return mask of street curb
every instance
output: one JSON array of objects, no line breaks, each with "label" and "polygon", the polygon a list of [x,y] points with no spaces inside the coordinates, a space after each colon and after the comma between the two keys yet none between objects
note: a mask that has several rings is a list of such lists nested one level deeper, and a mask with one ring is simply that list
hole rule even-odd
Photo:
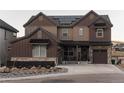
[{"label": "street curb", "polygon": [[2,79],[1,77],[0,82],[4,81],[8,81],[19,80],[26,80],[29,79],[27,80],[31,79],[29,80],[33,79],[46,78],[51,77],[55,77],[59,76],[68,75],[64,73],[57,73],[59,74],[55,73],[57,74],[47,74],[41,75],[31,76],[23,77],[9,78],[4,78]]}]

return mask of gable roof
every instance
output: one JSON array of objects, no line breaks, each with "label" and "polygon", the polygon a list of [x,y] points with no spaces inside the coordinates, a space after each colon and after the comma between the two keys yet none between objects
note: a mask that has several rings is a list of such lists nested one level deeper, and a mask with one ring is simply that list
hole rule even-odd
[{"label": "gable roof", "polygon": [[10,42],[13,43],[14,43],[21,40],[26,39],[30,37],[40,30],[40,31],[44,31],[50,38],[51,36],[51,40],[52,38],[55,42],[59,42],[59,40],[52,34],[46,30],[40,27],[41,28],[38,28],[29,34],[26,35],[22,37],[20,37]]},{"label": "gable roof", "polygon": [[[62,27],[66,27],[73,26],[77,24],[82,20],[86,18],[89,14],[93,13],[95,15],[99,17],[100,16],[105,20],[111,24],[111,22],[108,16],[109,15],[99,15],[92,10],[85,15],[72,15],[64,16],[66,15],[62,16],[46,16],[50,21],[54,22],[57,26]],[[37,16],[32,16],[28,21],[25,25],[24,23],[24,27],[29,24],[39,16],[42,14],[45,16],[42,12],[41,14],[35,15]]]},{"label": "gable roof", "polygon": [[23,25],[24,27],[31,23],[32,22],[40,16],[42,16],[42,15],[46,18],[51,22],[56,25],[57,25],[54,21],[41,12],[39,13],[35,16],[32,16],[28,21],[28,22]]},{"label": "gable roof", "polygon": [[93,14],[97,16],[100,16],[92,10],[91,11],[87,13],[84,17],[80,18],[80,20],[74,23],[73,26],[77,24],[81,21],[85,19],[86,17],[92,13]]},{"label": "gable roof", "polygon": [[101,19],[107,23],[112,27],[113,25],[112,26],[111,22],[109,22],[104,18],[100,16],[98,17],[89,24],[88,26],[92,25],[94,23],[100,19]]},{"label": "gable roof", "polygon": [[17,32],[15,33],[19,32],[19,31],[4,21],[0,19],[0,28],[2,28],[8,30],[12,32]]}]

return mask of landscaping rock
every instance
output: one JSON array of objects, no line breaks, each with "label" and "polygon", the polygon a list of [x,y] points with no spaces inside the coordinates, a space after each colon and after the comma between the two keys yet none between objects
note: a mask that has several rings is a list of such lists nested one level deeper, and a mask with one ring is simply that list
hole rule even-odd
[{"label": "landscaping rock", "polygon": [[30,70],[30,72],[35,73],[39,72],[38,71],[38,70],[34,65]]},{"label": "landscaping rock", "polygon": [[5,72],[6,66],[2,66],[4,67],[0,67],[0,73],[4,73]]},{"label": "landscaping rock", "polygon": [[10,69],[10,72],[19,72],[19,69],[15,67],[14,67]]},{"label": "landscaping rock", "polygon": [[41,67],[42,70],[46,70],[46,68],[45,67]]},{"label": "landscaping rock", "polygon": [[4,70],[4,73],[10,73],[10,68],[6,67]]},{"label": "landscaping rock", "polygon": [[32,69],[30,70],[34,70],[38,69],[34,66],[30,68]]},{"label": "landscaping rock", "polygon": [[41,69],[41,66],[40,65],[36,68]]},{"label": "landscaping rock", "polygon": [[38,69],[38,72],[41,73],[45,73],[46,69]]},{"label": "landscaping rock", "polygon": [[24,67],[22,67],[21,70],[28,70],[28,68]]},{"label": "landscaping rock", "polygon": [[31,76],[45,74],[56,73],[60,73],[67,72],[67,69],[65,68],[52,67],[49,69],[48,69],[44,67],[36,67],[34,66],[30,68],[24,68],[26,67],[21,68],[17,68],[15,67],[11,68],[7,68],[5,65],[4,67],[0,67],[0,78],[7,78],[22,77]]}]

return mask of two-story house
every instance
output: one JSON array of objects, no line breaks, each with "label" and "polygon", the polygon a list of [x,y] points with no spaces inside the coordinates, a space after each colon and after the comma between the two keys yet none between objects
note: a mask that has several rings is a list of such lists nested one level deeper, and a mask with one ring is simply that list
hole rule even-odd
[{"label": "two-story house", "polygon": [[18,30],[14,28],[2,20],[0,18],[0,66],[8,64],[7,63],[7,62],[9,59],[8,50],[9,52],[10,41],[14,40],[15,39],[16,39],[17,34]]},{"label": "two-story house", "polygon": [[14,59],[20,59],[17,61],[28,61],[32,60],[39,61],[46,61],[55,60],[59,64],[83,63],[104,64],[110,63],[111,61],[111,27],[113,26],[108,16],[109,15],[99,15],[93,11],[91,11],[85,15],[79,16],[48,16],[42,13],[40,13],[31,17],[28,21],[28,22],[24,24],[25,32],[25,36],[17,39],[12,42],[11,41],[11,45],[10,56]]}]

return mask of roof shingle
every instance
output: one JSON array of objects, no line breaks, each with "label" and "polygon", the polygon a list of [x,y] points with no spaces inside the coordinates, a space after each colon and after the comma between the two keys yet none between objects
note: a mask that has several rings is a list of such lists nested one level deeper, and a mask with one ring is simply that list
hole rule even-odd
[{"label": "roof shingle", "polygon": [[[65,26],[63,27],[68,26],[66,27],[71,26],[75,23],[79,21],[84,17],[87,15],[74,15],[68,16],[70,15],[66,16],[65,15],[63,16],[45,16],[47,17],[57,24],[57,26]],[[25,26],[29,24],[40,14],[44,14],[43,13],[39,13],[38,15],[32,16],[29,20],[24,26]],[[109,15],[98,15],[101,17],[107,21],[107,22],[111,24],[111,22],[108,16]],[[91,12],[93,12],[92,10]],[[90,13],[90,12],[89,11],[89,13]],[[94,13],[95,13],[95,12],[94,11]]]},{"label": "roof shingle", "polygon": [[0,28],[3,28],[13,32],[19,32],[19,31],[4,21],[0,19]]}]

